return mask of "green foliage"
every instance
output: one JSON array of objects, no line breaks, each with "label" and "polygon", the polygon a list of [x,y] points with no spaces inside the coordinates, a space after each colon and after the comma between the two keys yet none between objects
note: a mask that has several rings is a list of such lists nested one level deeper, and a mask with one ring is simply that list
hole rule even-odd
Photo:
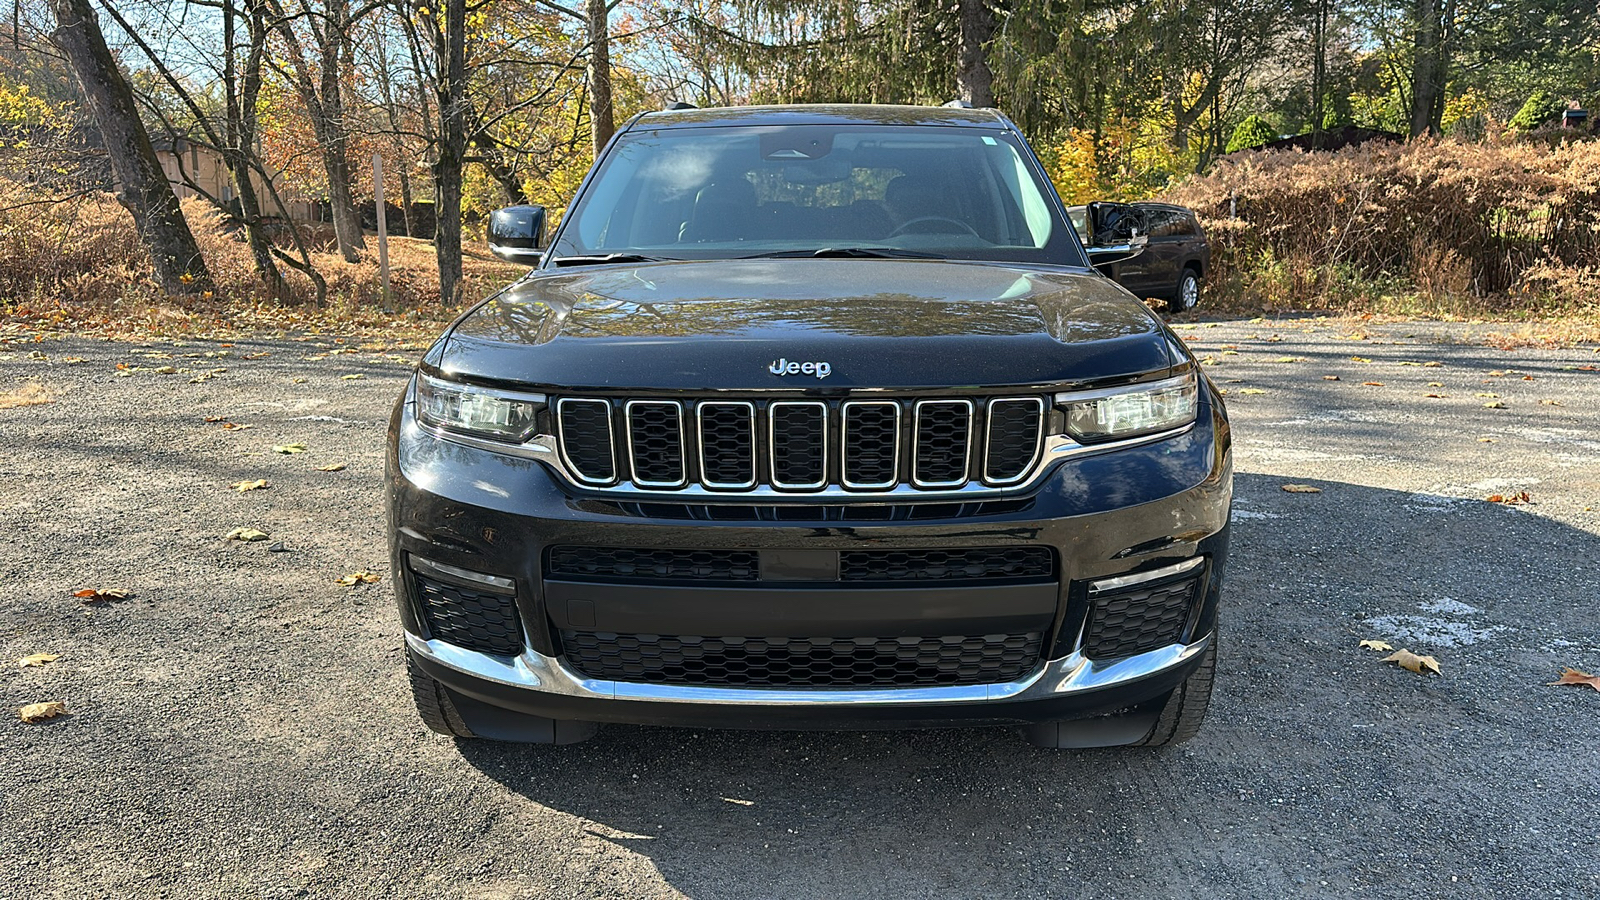
[{"label": "green foliage", "polygon": [[1566,105],[1546,90],[1535,90],[1528,98],[1516,114],[1510,119],[1509,124],[1511,128],[1523,131],[1531,131],[1560,116]]},{"label": "green foliage", "polygon": [[1226,152],[1232,153],[1241,150],[1256,148],[1278,138],[1277,132],[1259,115],[1251,115],[1242,121],[1235,128],[1226,146]]}]

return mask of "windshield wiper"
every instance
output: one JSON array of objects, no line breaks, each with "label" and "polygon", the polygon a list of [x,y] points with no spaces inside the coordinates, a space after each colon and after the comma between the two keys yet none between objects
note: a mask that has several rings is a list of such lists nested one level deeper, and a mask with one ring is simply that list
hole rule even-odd
[{"label": "windshield wiper", "polygon": [[922,259],[946,259],[943,255],[932,253],[888,247],[829,247],[813,250],[800,250],[774,251],[738,257],[740,259],[791,258],[899,258]]},{"label": "windshield wiper", "polygon": [[659,257],[629,253],[613,253],[602,255],[578,255],[557,257],[552,261],[556,267],[624,263],[675,261],[672,257]]}]

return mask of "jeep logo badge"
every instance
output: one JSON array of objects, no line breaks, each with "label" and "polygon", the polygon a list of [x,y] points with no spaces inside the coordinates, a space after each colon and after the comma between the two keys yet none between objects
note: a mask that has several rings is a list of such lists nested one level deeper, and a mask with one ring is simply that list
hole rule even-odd
[{"label": "jeep logo badge", "polygon": [[772,363],[769,367],[769,371],[775,375],[794,375],[798,374],[813,375],[819,379],[828,377],[831,373],[831,365],[826,361],[804,362],[794,362],[781,358]]}]

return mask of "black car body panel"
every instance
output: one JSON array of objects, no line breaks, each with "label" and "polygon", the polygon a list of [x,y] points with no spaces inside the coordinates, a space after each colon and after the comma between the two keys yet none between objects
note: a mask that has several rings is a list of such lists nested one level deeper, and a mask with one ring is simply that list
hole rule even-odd
[{"label": "black car body panel", "polygon": [[[591,173],[533,273],[462,315],[430,349],[393,413],[389,436],[387,511],[396,591],[419,710],[431,727],[449,734],[564,743],[577,723],[616,722],[762,728],[861,728],[980,724],[1046,729],[1048,746],[1164,742],[1204,710],[1180,698],[1213,661],[1232,492],[1230,433],[1222,398],[1179,338],[1142,304],[1089,268],[1052,190],[988,218],[1035,242],[1011,252],[964,222],[913,233],[918,252],[944,241],[935,260],[822,245],[825,258],[742,258],[755,250],[788,257],[789,245],[695,240],[689,227],[657,229],[697,258],[641,262],[662,250],[608,245],[604,225],[576,226],[597,175]],[[791,179],[783,208],[846,213],[889,200],[897,171],[882,168],[901,143],[911,159],[958,131],[977,160],[1009,160],[989,184],[996,193],[1046,182],[1005,118],[986,110],[830,106],[677,111],[636,117],[606,153],[647,128],[649,141],[716,128],[732,147],[755,130],[842,124],[904,128],[887,137],[851,138],[871,172],[839,175],[833,190],[859,195],[830,208],[794,138],[774,143],[777,162],[745,161],[755,178]],[[697,204],[758,199],[723,173],[687,187]]]},{"label": "black car body panel", "polygon": [[[700,388],[716,390],[794,388],[913,388],[982,385],[1080,384],[1168,372],[1176,362],[1157,320],[1110,285],[1081,269],[1045,271],[991,263],[908,260],[781,259],[720,262],[689,261],[562,270],[523,281],[462,318],[427,360],[428,366],[463,380],[572,388]],[[775,359],[829,359],[833,372],[823,379],[795,375],[777,383],[766,369]],[[884,289],[862,292],[862,284],[883,285]]]},{"label": "black car body panel", "polygon": [[1171,300],[1179,289],[1185,269],[1202,279],[1209,273],[1210,254],[1208,241],[1195,213],[1184,207],[1164,203],[1138,202],[1126,204],[1097,204],[1114,224],[1115,233],[1103,235],[1081,234],[1085,241],[1102,241],[1113,243],[1133,235],[1143,235],[1148,239],[1143,252],[1129,258],[1097,266],[1098,270],[1139,297],[1150,297]]}]

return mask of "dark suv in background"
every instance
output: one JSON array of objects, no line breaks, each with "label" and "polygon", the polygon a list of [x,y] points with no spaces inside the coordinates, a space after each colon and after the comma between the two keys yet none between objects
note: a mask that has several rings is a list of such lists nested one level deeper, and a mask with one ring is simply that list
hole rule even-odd
[{"label": "dark suv in background", "polygon": [[1209,249],[1206,237],[1195,213],[1185,207],[1151,202],[1125,203],[1098,202],[1068,209],[1074,227],[1088,247],[1123,243],[1142,235],[1148,240],[1142,252],[1115,262],[1097,263],[1095,267],[1139,297],[1166,300],[1171,310],[1180,312],[1195,308],[1209,264]]},{"label": "dark suv in background", "polygon": [[765,728],[879,728],[965,724],[1018,726],[1047,747],[1179,743],[1198,730],[1211,690],[1232,486],[1229,428],[1222,400],[1182,341],[1148,308],[1095,272],[1039,162],[1011,122],[992,110],[859,106],[682,110],[645,114],[628,122],[600,157],[547,244],[541,207],[513,207],[492,216],[490,242],[498,254],[535,265],[525,278],[463,314],[427,352],[392,416],[387,487],[392,560],[412,687],[423,721],[446,735],[560,743],[586,738],[602,722]]}]

